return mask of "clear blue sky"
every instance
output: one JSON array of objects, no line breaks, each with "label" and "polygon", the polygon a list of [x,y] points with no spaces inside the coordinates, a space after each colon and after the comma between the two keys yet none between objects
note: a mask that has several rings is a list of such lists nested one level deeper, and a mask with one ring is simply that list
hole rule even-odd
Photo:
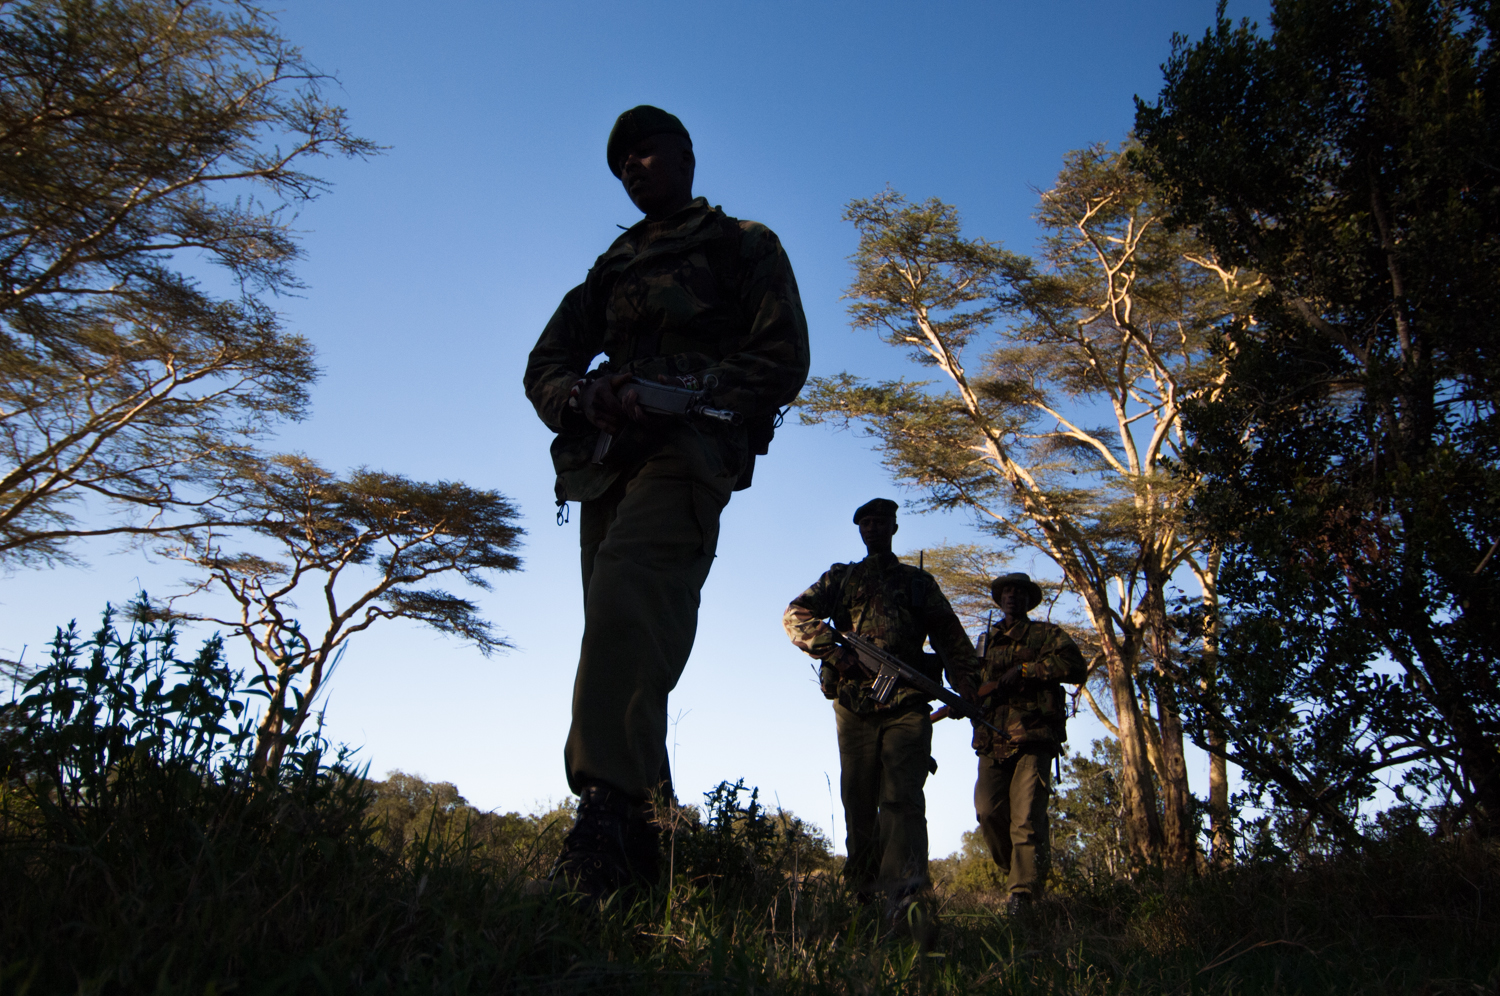
[{"label": "clear blue sky", "polygon": [[[429,479],[458,479],[505,492],[526,514],[525,572],[500,578],[480,602],[517,649],[495,660],[421,629],[393,625],[357,638],[330,687],[328,736],[358,746],[376,775],[395,768],[454,783],[477,806],[526,811],[567,794],[561,760],[581,617],[575,525],[554,525],[547,433],[520,392],[525,356],[552,310],[619,230],[639,217],[604,164],[604,142],[615,115],[631,105],[654,102],[678,115],[692,133],[698,158],[697,191],[735,216],[760,220],[780,234],[798,276],[812,334],[813,373],[912,374],[897,352],[848,327],[842,300],[855,235],[840,218],[844,203],[891,186],[912,198],[939,197],[960,207],[968,230],[1024,252],[1033,244],[1032,208],[1070,148],[1122,139],[1133,121],[1133,95],[1154,96],[1174,30],[1197,36],[1212,22],[1214,0],[1057,0],[1047,3],[547,3],[300,0],[281,15],[283,29],[321,69],[337,74],[357,132],[391,148],[373,161],[326,164],[334,192],[301,212],[307,294],[281,302],[289,323],[316,343],[325,370],[311,419],[282,433],[281,448],[303,450],[335,469],[366,465]],[[871,496],[903,497],[861,438],[790,421],[756,471],[756,486],[727,507],[718,560],[705,590],[697,647],[674,699],[678,794],[692,802],[723,777],[761,786],[763,796],[826,828],[836,807],[838,764],[831,712],[778,622],[785,604],[833,562],[863,555],[849,513]],[[179,571],[97,548],[88,569],[21,573],[4,579],[0,603],[3,651],[36,653],[54,624],[128,598],[139,585],[167,595]],[[940,724],[928,804],[933,856],[950,853],[973,822],[967,724]],[[898,551],[971,538],[965,519],[903,515]],[[1265,3],[1235,0],[1230,15],[1264,19]],[[1071,745],[1084,751],[1098,727],[1076,720]],[[1013,568],[1048,575],[1045,563],[1016,562]]]}]

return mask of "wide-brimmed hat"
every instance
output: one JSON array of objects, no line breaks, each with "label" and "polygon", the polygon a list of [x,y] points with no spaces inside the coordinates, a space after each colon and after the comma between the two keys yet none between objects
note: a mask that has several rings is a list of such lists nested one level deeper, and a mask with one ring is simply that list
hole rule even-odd
[{"label": "wide-brimmed hat", "polygon": [[999,592],[1004,587],[1018,587],[1027,593],[1028,601],[1026,608],[1028,612],[1038,606],[1043,599],[1043,593],[1039,586],[1026,573],[1015,572],[997,577],[991,582],[990,591],[994,601],[999,605]]}]

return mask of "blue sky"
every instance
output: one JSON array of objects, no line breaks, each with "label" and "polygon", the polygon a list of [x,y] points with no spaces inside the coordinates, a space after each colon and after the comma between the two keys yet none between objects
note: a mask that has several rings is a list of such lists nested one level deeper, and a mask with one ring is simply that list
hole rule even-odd
[{"label": "blue sky", "polygon": [[[433,633],[396,624],[358,637],[331,683],[327,734],[358,747],[376,775],[395,768],[454,783],[477,806],[525,811],[567,795],[561,760],[581,618],[575,525],[554,525],[547,433],[520,393],[526,353],[559,300],[636,212],[604,165],[604,140],[617,113],[642,102],[675,112],[692,132],[698,157],[697,191],[735,216],[763,221],[778,233],[794,264],[812,332],[813,374],[912,375],[902,354],[848,327],[842,296],[855,234],[840,216],[844,203],[891,186],[913,199],[937,196],[960,207],[968,231],[1026,252],[1036,237],[1030,214],[1070,148],[1120,141],[1133,122],[1133,95],[1154,96],[1174,30],[1197,36],[1212,22],[1214,0],[1055,0],[1049,3],[536,3],[301,0],[281,13],[283,31],[340,84],[331,96],[348,107],[356,131],[390,148],[376,160],[324,164],[334,192],[301,211],[306,294],[279,302],[290,325],[316,343],[325,372],[310,420],[287,428],[278,442],[340,470],[359,465],[500,489],[521,506],[527,530],[524,573],[500,577],[480,603],[517,648],[491,660]],[[778,622],[784,605],[833,562],[863,555],[849,513],[871,496],[903,497],[860,437],[788,421],[757,470],[755,488],[736,495],[725,513],[718,560],[705,590],[697,647],[672,701],[678,794],[691,802],[724,777],[761,786],[763,797],[843,836],[832,713]],[[127,598],[140,586],[167,595],[181,572],[172,566],[95,547],[88,568],[12,574],[0,590],[1,651],[44,645],[54,624]],[[928,804],[933,856],[950,853],[973,822],[967,725],[939,724]],[[904,552],[972,538],[964,518],[905,514],[896,547]],[[1071,746],[1084,751],[1099,728],[1074,720]],[[1230,15],[1264,19],[1264,3],[1230,2]],[[1048,575],[1046,564],[1021,561],[1012,568]]]}]

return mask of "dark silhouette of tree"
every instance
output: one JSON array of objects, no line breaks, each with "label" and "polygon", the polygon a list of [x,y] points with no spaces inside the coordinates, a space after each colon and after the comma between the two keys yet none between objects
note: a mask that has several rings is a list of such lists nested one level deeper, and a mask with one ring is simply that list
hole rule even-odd
[{"label": "dark silhouette of tree", "polygon": [[1500,827],[1500,566],[1494,554],[1500,538],[1500,335],[1500,61],[1496,5],[1465,0],[1281,0],[1273,5],[1269,33],[1224,18],[1197,43],[1177,37],[1159,102],[1137,107],[1143,166],[1176,205],[1174,219],[1199,231],[1225,263],[1253,268],[1265,278],[1250,323],[1225,329],[1218,349],[1228,366],[1222,391],[1188,405],[1183,416],[1197,444],[1184,455],[1198,524],[1225,546],[1220,615],[1218,653],[1207,663],[1224,674],[1230,698],[1191,703],[1191,723],[1231,730],[1230,754],[1260,787],[1317,818],[1348,845],[1360,842],[1355,809],[1388,777],[1440,804],[1447,824],[1470,816],[1490,832]]},{"label": "dark silhouette of tree", "polygon": [[[182,618],[213,623],[247,640],[267,703],[259,723],[253,767],[258,773],[276,769],[287,745],[295,741],[350,638],[383,620],[410,619],[469,642],[486,655],[509,646],[471,602],[434,584],[452,577],[486,591],[490,572],[519,570],[518,548],[522,534],[514,506],[501,494],[455,482],[419,482],[394,474],[360,469],[340,478],[303,456],[281,456],[243,464],[233,487],[240,497],[232,531],[210,526],[186,533],[165,550],[202,571],[202,580],[170,603],[209,592],[229,596],[232,612],[180,611]],[[254,549],[230,551],[224,543],[258,537]]]}]

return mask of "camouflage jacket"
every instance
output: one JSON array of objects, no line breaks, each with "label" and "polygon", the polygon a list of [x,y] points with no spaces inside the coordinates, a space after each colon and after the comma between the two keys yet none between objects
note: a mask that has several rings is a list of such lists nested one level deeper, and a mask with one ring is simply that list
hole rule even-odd
[{"label": "camouflage jacket", "polygon": [[708,390],[707,404],[739,412],[748,424],[733,428],[716,423],[699,426],[704,434],[716,434],[741,463],[761,449],[746,435],[795,398],[806,378],[810,362],[807,327],[791,265],[775,234],[759,223],[732,219],[700,197],[675,214],[659,221],[643,220],[623,233],[593,265],[583,283],[568,292],[531,351],[524,377],[525,390],[542,421],[559,434],[552,447],[559,499],[588,500],[603,493],[632,459],[642,459],[655,442],[650,425],[632,425],[614,444],[604,467],[590,463],[598,431],[568,401],[573,387],[600,353],[606,358],[594,372],[635,375],[646,378],[691,376]]},{"label": "camouflage jacket", "polygon": [[947,663],[947,679],[956,689],[973,689],[976,662],[973,646],[935,579],[926,572],[901,562],[894,554],[875,554],[853,564],[834,564],[818,581],[789,604],[782,621],[795,646],[825,661],[819,672],[824,694],[858,713],[869,713],[929,701],[921,691],[902,683],[883,707],[870,697],[874,677],[856,668],[843,677],[826,660],[838,651],[834,630],[823,620],[830,619],[838,630],[854,632],[895,655],[913,667],[941,682],[944,670],[937,655],[925,654],[922,648],[928,638]]},{"label": "camouflage jacket", "polygon": [[1047,745],[1055,751],[1066,738],[1066,698],[1061,682],[1080,683],[1086,678],[1087,664],[1072,638],[1058,625],[1028,619],[1006,628],[1003,622],[994,623],[984,638],[979,684],[997,680],[1019,662],[1022,668],[1022,683],[1018,690],[1008,695],[997,692],[983,700],[987,720],[1008,733],[1004,738],[976,723],[972,745],[978,754],[1004,759],[1026,745]]}]

